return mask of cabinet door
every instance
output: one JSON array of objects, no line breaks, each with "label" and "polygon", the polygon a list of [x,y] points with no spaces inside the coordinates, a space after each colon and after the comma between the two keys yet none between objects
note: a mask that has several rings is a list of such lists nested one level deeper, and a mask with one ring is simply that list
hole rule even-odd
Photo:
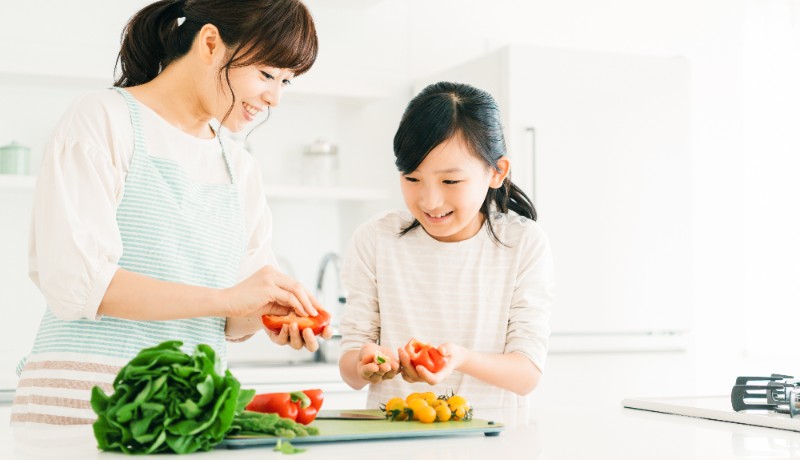
[{"label": "cabinet door", "polygon": [[689,66],[684,59],[651,57],[532,47],[512,47],[506,50],[508,87],[506,105],[509,147],[518,159],[514,177],[533,194],[541,224],[550,238],[556,266],[557,294],[552,323],[554,332],[583,332],[620,333],[685,330],[691,326],[692,293],[691,178],[689,91]]}]

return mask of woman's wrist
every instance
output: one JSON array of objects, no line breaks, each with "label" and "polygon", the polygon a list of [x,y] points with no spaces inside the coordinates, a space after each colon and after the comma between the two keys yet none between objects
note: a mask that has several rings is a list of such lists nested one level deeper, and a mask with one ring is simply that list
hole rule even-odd
[{"label": "woman's wrist", "polygon": [[232,295],[231,288],[225,288],[223,289],[213,289],[208,299],[209,301],[209,308],[213,313],[208,316],[230,317],[236,317],[231,307],[232,303],[231,299]]}]

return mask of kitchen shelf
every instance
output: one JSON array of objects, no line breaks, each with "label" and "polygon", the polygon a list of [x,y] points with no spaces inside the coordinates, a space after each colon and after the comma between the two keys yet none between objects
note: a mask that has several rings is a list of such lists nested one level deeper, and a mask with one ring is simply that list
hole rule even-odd
[{"label": "kitchen shelf", "polygon": [[296,199],[312,199],[333,200],[356,201],[376,201],[385,199],[389,196],[386,191],[382,189],[363,187],[323,186],[283,185],[266,185],[265,188],[267,198]]},{"label": "kitchen shelf", "polygon": [[[365,187],[321,186],[286,185],[269,185],[264,187],[267,198],[284,199],[310,199],[356,201],[375,201],[387,199],[387,192],[381,189]],[[0,174],[0,190],[34,190],[36,182],[36,176],[28,175],[29,176],[18,175]]]}]

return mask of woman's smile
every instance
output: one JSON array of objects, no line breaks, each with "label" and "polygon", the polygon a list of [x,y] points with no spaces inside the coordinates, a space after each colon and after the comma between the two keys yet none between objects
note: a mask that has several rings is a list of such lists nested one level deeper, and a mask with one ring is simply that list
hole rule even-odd
[{"label": "woman's smile", "polygon": [[242,102],[243,108],[244,108],[245,118],[249,121],[253,121],[255,118],[261,111],[260,109],[254,106],[249,104],[246,102]]}]

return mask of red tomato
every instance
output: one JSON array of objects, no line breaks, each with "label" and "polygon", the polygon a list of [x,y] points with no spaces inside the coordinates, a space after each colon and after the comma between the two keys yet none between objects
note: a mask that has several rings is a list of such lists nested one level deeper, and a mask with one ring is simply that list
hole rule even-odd
[{"label": "red tomato", "polygon": [[422,366],[434,373],[438,372],[443,369],[447,362],[447,357],[443,356],[437,349],[429,344],[421,342],[413,338],[405,345],[405,350],[409,355],[411,363],[414,367],[418,366]]},{"label": "red tomato", "polygon": [[301,333],[304,329],[311,328],[315,336],[321,334],[325,327],[330,324],[330,313],[318,307],[318,315],[314,317],[301,317],[292,312],[287,315],[280,316],[266,315],[262,315],[262,322],[266,328],[275,333],[280,333],[282,326],[285,324],[297,323]]}]

